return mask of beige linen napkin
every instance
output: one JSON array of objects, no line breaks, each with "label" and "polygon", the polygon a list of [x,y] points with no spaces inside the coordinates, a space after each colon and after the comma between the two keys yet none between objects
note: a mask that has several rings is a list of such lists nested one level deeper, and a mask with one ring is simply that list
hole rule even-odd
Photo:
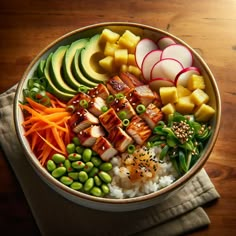
[{"label": "beige linen napkin", "polygon": [[44,183],[33,170],[24,155],[19,144],[15,133],[13,121],[13,102],[16,85],[6,92],[0,95],[0,137],[1,147],[3,151],[18,179],[40,231],[42,235],[85,235],[135,235],[139,236],[143,235],[147,236],[156,235],[180,235],[210,224],[210,220],[201,206],[220,197],[203,168],[190,182],[175,195],[171,197],[163,203],[146,209],[136,211],[121,213],[123,212],[116,213],[99,211],[86,208],[75,204],[65,199],[54,191]]}]

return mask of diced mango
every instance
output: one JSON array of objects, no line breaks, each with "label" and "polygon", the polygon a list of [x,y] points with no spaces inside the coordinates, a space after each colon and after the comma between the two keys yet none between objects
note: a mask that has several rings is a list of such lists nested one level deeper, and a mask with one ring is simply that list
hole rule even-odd
[{"label": "diced mango", "polygon": [[121,65],[120,70],[122,72],[127,72],[128,70],[128,65]]},{"label": "diced mango", "polygon": [[128,60],[127,64],[130,65],[137,66],[135,56],[134,54],[128,54]]},{"label": "diced mango", "polygon": [[107,56],[114,56],[115,51],[118,49],[119,49],[119,45],[115,43],[111,43],[107,41],[105,45],[104,51],[104,55]]},{"label": "diced mango", "polygon": [[161,100],[164,105],[170,103],[176,103],[178,100],[177,88],[175,87],[161,87],[160,90],[160,94]]},{"label": "diced mango", "polygon": [[174,113],[175,112],[175,108],[173,104],[169,103],[167,104],[161,108],[161,110],[164,114],[168,116],[169,115]]},{"label": "diced mango", "polygon": [[191,91],[183,86],[181,85],[177,85],[177,93],[179,98],[182,97],[189,96],[191,93]]},{"label": "diced mango", "polygon": [[114,32],[109,29],[108,30],[107,28],[103,30],[100,36],[100,42],[107,42],[107,41],[111,43],[115,43],[120,37],[120,35],[118,33]]},{"label": "diced mango", "polygon": [[187,86],[189,90],[193,91],[194,90],[198,88],[203,90],[205,89],[205,85],[204,78],[203,76],[196,75],[194,74],[189,78]]},{"label": "diced mango", "polygon": [[136,76],[137,77],[139,77],[140,76],[142,72],[141,71],[137,66],[129,65],[128,68],[128,72]]},{"label": "diced mango", "polygon": [[203,90],[199,89],[195,89],[197,90],[194,90],[190,96],[192,101],[193,101],[193,103],[199,106],[200,105],[204,103],[207,103],[209,101],[209,97],[207,93],[206,94]]},{"label": "diced mango", "polygon": [[126,49],[117,49],[114,54],[115,64],[118,66],[120,66],[124,64],[126,65],[128,60],[128,50]]},{"label": "diced mango", "polygon": [[99,61],[99,65],[104,69],[109,72],[114,72],[115,70],[115,68],[114,57],[110,56],[108,56],[100,60]]},{"label": "diced mango", "polygon": [[129,52],[130,53],[134,53],[135,51],[135,49],[137,44],[140,40],[140,36],[137,36],[130,31],[128,30],[126,30],[121,36],[118,41],[118,44],[123,48],[127,48]]},{"label": "diced mango", "polygon": [[210,120],[215,113],[215,109],[208,105],[203,103],[196,111],[194,114],[195,117],[197,121],[202,122],[206,122]]},{"label": "diced mango", "polygon": [[190,96],[187,96],[179,98],[177,103],[175,105],[176,111],[182,114],[190,114],[192,113],[195,106],[193,102],[191,100]]}]

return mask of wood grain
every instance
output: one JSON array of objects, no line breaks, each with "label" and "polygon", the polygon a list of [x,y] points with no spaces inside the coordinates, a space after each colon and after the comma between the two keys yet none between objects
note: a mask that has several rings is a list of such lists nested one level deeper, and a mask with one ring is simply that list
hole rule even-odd
[{"label": "wood grain", "polygon": [[[236,124],[235,120],[236,114],[236,78],[235,74],[236,56],[236,0],[209,0],[189,1],[171,0],[167,1],[147,0],[129,1],[125,0],[111,1],[104,0],[100,2],[93,0],[71,0],[63,1],[49,0],[45,1],[39,0],[32,1],[28,0],[2,0],[0,10],[0,94],[19,81],[30,62],[41,50],[58,37],[80,27],[95,23],[109,21],[128,21],[146,24],[166,30],[184,40],[199,52],[209,65],[218,83],[222,100],[222,122],[219,136],[212,153],[205,167],[207,172],[212,180],[221,196],[219,201],[204,207],[211,221],[211,226],[191,233],[191,235],[236,235],[236,229],[235,225],[236,219],[236,146]],[[8,235],[24,234],[29,235],[40,235],[24,196],[11,168],[4,155],[0,151],[0,228]]]}]

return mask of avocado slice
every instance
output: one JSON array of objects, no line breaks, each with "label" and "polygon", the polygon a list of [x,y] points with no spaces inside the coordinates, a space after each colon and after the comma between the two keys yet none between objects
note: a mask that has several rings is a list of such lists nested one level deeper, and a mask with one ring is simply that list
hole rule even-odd
[{"label": "avocado slice", "polygon": [[53,94],[60,99],[64,101],[67,101],[71,99],[74,95],[75,94],[69,93],[68,93],[61,91],[56,87],[55,86],[52,81],[50,75],[50,67],[51,61],[53,54],[52,52],[47,58],[46,61],[44,69],[44,75],[48,83],[47,91]]},{"label": "avocado slice", "polygon": [[54,84],[59,90],[69,93],[75,94],[78,92],[67,85],[62,76],[62,70],[63,70],[62,66],[64,57],[66,52],[69,47],[69,45],[65,45],[67,46],[62,46],[58,47],[56,51],[53,53],[51,61],[51,67],[50,72],[51,78]]},{"label": "avocado slice", "polygon": [[81,69],[85,76],[89,78],[93,81],[98,83],[105,82],[107,81],[109,77],[107,73],[106,74],[98,63],[98,61],[104,57],[103,51],[99,43],[100,35],[101,34],[95,34],[90,40],[87,44],[85,48],[81,50],[79,61]]},{"label": "avocado slice", "polygon": [[84,76],[84,75],[81,71],[80,67],[79,66],[79,57],[82,49],[77,49],[73,60],[72,63],[72,71],[76,79],[83,85],[90,87],[95,87],[99,84],[94,82],[93,82]]},{"label": "avocado slice", "polygon": [[63,63],[63,67],[64,77],[67,84],[72,88],[78,90],[78,88],[80,85],[81,84],[77,81],[72,72],[71,66],[77,49],[81,49],[84,48],[88,41],[88,39],[80,39],[78,40],[73,42],[67,50],[64,57]]}]

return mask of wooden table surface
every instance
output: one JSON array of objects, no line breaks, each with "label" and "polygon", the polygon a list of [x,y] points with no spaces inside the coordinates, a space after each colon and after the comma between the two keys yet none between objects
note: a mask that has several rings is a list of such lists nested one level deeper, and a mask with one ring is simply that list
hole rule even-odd
[{"label": "wooden table surface", "polygon": [[[127,21],[147,24],[167,31],[181,38],[199,52],[201,56],[205,59],[216,78],[222,98],[222,122],[219,136],[209,160],[205,166],[207,172],[221,196],[219,201],[204,207],[211,221],[211,225],[190,235],[236,235],[236,229],[236,124],[235,120],[236,112],[236,0],[200,0],[196,1],[178,0],[161,1],[155,0],[140,0],[136,1],[120,0],[116,1],[100,0],[69,0],[65,1],[47,0],[2,0],[0,6],[0,93],[5,91],[20,80],[23,73],[33,58],[46,46],[58,37],[80,27],[95,23],[109,21]],[[0,230],[7,229],[13,235],[38,235],[38,230],[22,191],[8,161],[0,149]]]}]

